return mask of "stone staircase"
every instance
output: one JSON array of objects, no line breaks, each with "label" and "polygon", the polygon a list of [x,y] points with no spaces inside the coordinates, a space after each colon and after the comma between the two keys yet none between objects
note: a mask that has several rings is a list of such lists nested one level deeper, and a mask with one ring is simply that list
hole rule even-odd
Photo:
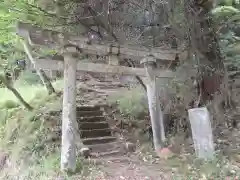
[{"label": "stone staircase", "polygon": [[77,76],[77,106],[76,114],[78,125],[80,137],[78,141],[82,142],[84,146],[90,148],[91,158],[96,157],[115,156],[121,156],[132,150],[129,150],[128,143],[124,142],[124,140],[120,140],[116,135],[114,135],[107,119],[105,118],[108,116],[103,114],[108,107],[106,103],[107,98],[110,94],[121,91],[122,88],[126,88],[126,86],[119,81],[115,76],[110,76],[105,74],[93,73],[82,73]]},{"label": "stone staircase", "polygon": [[81,106],[77,107],[77,119],[80,137],[81,140],[84,146],[88,147],[90,150],[91,156],[94,157],[112,156],[115,155],[124,155],[126,152],[126,148],[124,148],[124,142],[119,140],[113,135],[110,127],[104,115],[103,116],[104,105],[97,105],[93,106]]}]

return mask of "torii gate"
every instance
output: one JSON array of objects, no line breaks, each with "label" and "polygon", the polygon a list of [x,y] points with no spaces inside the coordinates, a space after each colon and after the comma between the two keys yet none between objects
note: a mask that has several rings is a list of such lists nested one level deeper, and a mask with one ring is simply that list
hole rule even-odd
[{"label": "torii gate", "polygon": [[[160,106],[159,97],[156,85],[156,78],[173,78],[173,72],[169,71],[164,71],[156,69],[156,65],[158,62],[163,60],[168,61],[174,61],[179,54],[179,52],[172,50],[163,50],[156,48],[149,48],[129,46],[127,45],[121,46],[117,44],[92,44],[88,43],[88,38],[81,36],[76,37],[49,30],[43,30],[40,28],[26,23],[18,22],[17,27],[17,34],[27,40],[32,45],[38,45],[47,46],[51,48],[63,48],[64,62],[60,60],[46,60],[40,59],[37,63],[37,68],[56,70],[64,70],[64,88],[63,99],[62,122],[62,139],[61,162],[61,171],[75,171],[76,167],[76,128],[71,128],[77,126],[76,117],[76,72],[79,71],[117,74],[124,75],[143,76],[148,78],[147,88],[147,92],[150,115],[153,131],[153,138],[155,150],[160,150],[162,143],[165,139],[165,135],[163,123],[163,115]],[[95,54],[109,56],[109,64],[99,64],[77,61],[76,54],[78,53]],[[119,66],[119,57],[136,58],[142,62],[145,68],[136,68]]]}]

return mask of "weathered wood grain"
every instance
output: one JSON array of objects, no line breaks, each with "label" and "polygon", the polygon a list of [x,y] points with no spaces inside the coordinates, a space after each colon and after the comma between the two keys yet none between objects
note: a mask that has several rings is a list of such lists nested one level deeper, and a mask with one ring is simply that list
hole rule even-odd
[{"label": "weathered wood grain", "polygon": [[72,55],[72,50],[68,50],[65,54],[64,56],[65,60],[64,73],[64,86],[63,99],[62,120],[62,138],[61,159],[61,169],[63,172],[66,171],[74,172],[76,169],[76,137],[77,133],[76,108],[76,60]]},{"label": "weathered wood grain", "polygon": [[[143,68],[135,68],[123,66],[108,65],[106,64],[89,63],[80,61],[77,61],[76,65],[77,71],[92,72],[98,73],[115,74],[125,75],[136,76],[141,76],[146,77],[146,70]],[[48,60],[42,59],[37,61],[36,66],[38,68],[40,68],[44,70],[63,70],[64,68],[64,63],[63,61],[53,60]],[[164,70],[152,70],[153,75],[159,78],[172,78],[174,77],[174,73],[172,71]]]},{"label": "weathered wood grain", "polygon": [[152,126],[153,138],[153,142],[156,153],[157,152],[161,149],[165,140],[165,134],[163,120],[163,114],[162,110],[160,106],[159,94],[156,82],[156,77],[154,73],[154,69],[155,69],[154,65],[151,63],[157,61],[152,57],[148,57],[143,60],[146,71],[147,76],[148,80],[146,85],[147,89],[148,104],[150,117]]},{"label": "weathered wood grain", "polygon": [[75,45],[81,49],[84,53],[91,54],[105,55],[112,54],[116,54],[128,58],[139,58],[139,60],[144,57],[149,55],[153,55],[157,59],[162,60],[160,61],[167,60],[174,61],[180,52],[173,50],[169,50],[157,48],[136,47],[127,45],[121,46],[117,44],[91,44],[87,43],[88,39],[83,36],[72,36],[58,32],[50,30],[42,29],[27,23],[25,23],[18,21],[16,29],[16,33],[20,36],[30,41],[30,44],[47,46],[52,48],[55,47],[60,47],[69,44]]}]

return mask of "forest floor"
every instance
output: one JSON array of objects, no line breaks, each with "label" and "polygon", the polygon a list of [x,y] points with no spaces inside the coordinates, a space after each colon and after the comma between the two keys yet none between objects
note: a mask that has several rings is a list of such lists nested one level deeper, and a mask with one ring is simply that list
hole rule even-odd
[{"label": "forest floor", "polygon": [[[175,179],[183,180],[194,179],[198,180],[213,179],[240,179],[240,165],[239,142],[236,137],[240,140],[239,130],[226,131],[230,134],[224,134],[220,143],[225,144],[222,148],[226,150],[234,148],[235,152],[229,150],[228,152],[224,154],[217,151],[215,159],[207,162],[196,158],[193,151],[193,144],[191,139],[184,139],[182,134],[172,138],[171,142],[172,147],[166,148],[156,154],[152,148],[148,138],[140,132],[146,127],[145,121],[141,113],[147,111],[146,100],[142,95],[144,93],[137,87],[130,88],[119,86],[119,83],[114,84],[109,80],[104,79],[105,83],[103,87],[99,76],[97,79],[83,80],[84,82],[78,84],[78,98],[77,100],[79,104],[107,102],[118,104],[118,111],[109,117],[117,122],[123,122],[120,127],[115,128],[119,135],[132,142],[137,146],[135,152],[130,152],[124,155],[115,155],[101,158],[89,159],[79,159],[78,164],[80,171],[73,175],[63,175],[59,172],[60,158],[60,140],[50,142],[51,136],[56,126],[59,126],[60,120],[59,116],[51,116],[51,121],[47,118],[46,113],[53,111],[59,111],[61,108],[61,98],[58,96],[48,96],[44,88],[39,86],[33,86],[25,88],[18,88],[19,91],[30,104],[34,106],[35,111],[29,112],[21,108],[16,99],[4,89],[0,89],[2,96],[0,103],[0,118],[2,118],[0,132],[0,178],[5,180],[75,180],[79,179],[84,180],[151,180],[171,180]],[[53,84],[59,92],[62,88],[62,81]],[[138,123],[138,127],[132,125]],[[5,156],[5,151],[9,156]]]},{"label": "forest floor", "polygon": [[[196,158],[193,149],[193,143],[191,138],[184,139],[184,135],[180,134],[174,137],[169,138],[170,145],[159,152],[154,152],[148,139],[145,134],[141,133],[143,129],[146,129],[146,121],[143,114],[146,113],[147,105],[145,101],[144,93],[141,89],[141,87],[134,87],[129,89],[126,87],[122,87],[121,83],[113,83],[105,80],[101,81],[98,77],[98,81],[92,79],[80,85],[79,88],[83,94],[81,97],[85,100],[81,100],[83,104],[88,100],[92,99],[96,104],[96,99],[102,99],[97,101],[100,102],[107,101],[113,104],[117,102],[118,106],[118,111],[108,118],[115,119],[116,123],[111,126],[119,125],[114,129],[118,135],[127,140],[134,143],[137,147],[135,152],[130,152],[126,155],[118,156],[116,155],[105,158],[99,158],[96,160],[84,160],[86,167],[90,167],[86,171],[82,171],[81,175],[70,177],[74,180],[76,179],[97,180],[153,180],[183,180],[194,179],[198,180],[213,179],[240,179],[240,155],[238,151],[240,135],[238,130],[225,131],[224,137],[218,138],[219,141],[232,143],[231,150],[227,150],[228,145],[226,144],[220,147],[229,152],[223,154],[217,152],[214,160],[209,161],[205,161]],[[83,89],[91,90],[86,93]],[[122,114],[128,114],[128,116],[122,116]],[[121,122],[121,126],[120,124],[116,122]]]},{"label": "forest floor", "polygon": [[85,176],[87,177],[82,176],[83,179],[106,180],[163,180],[174,179],[170,177],[171,173],[171,170],[166,171],[166,164],[154,163],[148,162],[141,160],[138,159],[137,156],[133,155],[132,156],[124,157],[125,156],[111,158],[102,160],[102,162],[96,166],[98,168],[94,170],[93,170],[90,175]]},{"label": "forest floor", "polygon": [[176,154],[170,157],[157,157],[153,151],[149,149],[149,145],[146,152],[142,152],[138,151],[124,156],[117,156],[100,159],[93,161],[89,160],[89,162],[83,161],[84,162],[83,166],[88,168],[82,170],[81,174],[77,174],[68,179],[75,180],[79,179],[88,180],[189,180],[226,179],[232,179],[236,180],[240,178],[239,174],[240,170],[239,162],[233,161],[229,161],[226,157],[220,156],[216,157],[213,161],[206,162],[195,158],[193,154],[184,155]]}]

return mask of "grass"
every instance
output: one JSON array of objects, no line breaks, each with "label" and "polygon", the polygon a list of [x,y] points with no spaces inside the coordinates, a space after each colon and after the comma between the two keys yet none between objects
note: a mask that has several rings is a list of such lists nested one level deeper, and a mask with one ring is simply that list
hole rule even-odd
[{"label": "grass", "polygon": [[[59,97],[53,95],[49,96],[45,88],[41,85],[36,84],[32,85],[20,81],[15,83],[15,87],[26,101],[32,106],[34,107],[34,111],[30,112],[23,108],[19,103],[15,96],[11,92],[6,89],[2,88],[0,90],[1,97],[0,102],[0,119],[1,117],[0,126],[0,151],[8,152],[10,155],[10,160],[13,165],[9,168],[4,169],[0,174],[0,179],[10,179],[15,176],[22,177],[20,178],[28,180],[36,179],[43,180],[59,176],[60,155],[59,144],[51,143],[45,143],[51,133],[51,126],[44,116],[49,110],[55,109],[59,109],[61,105]],[[136,88],[131,91],[126,91],[125,93],[109,98],[112,103],[117,102],[120,108],[121,112],[127,115],[135,117],[139,116],[143,111],[147,110],[146,103],[144,103],[144,92],[140,89]],[[63,85],[61,80],[52,83],[57,91],[61,90]],[[78,162],[78,171],[82,170],[82,174],[85,171],[89,171],[89,168],[83,167]],[[65,179],[72,179],[68,175],[64,175]],[[20,168],[12,168],[16,166]]]},{"label": "grass", "polygon": [[[49,96],[44,86],[38,84],[32,85],[20,81],[15,83],[15,87],[21,95],[34,109],[32,112],[28,111],[21,106],[15,96],[11,92],[4,88],[0,88],[1,99],[0,100],[0,158],[3,152],[7,152],[9,156],[10,166],[0,170],[0,179],[11,180],[15,177],[26,180],[44,180],[55,179],[60,176],[64,178],[64,180],[69,180],[73,179],[72,174],[64,174],[60,173],[60,141],[54,142],[48,141],[54,133],[53,133],[52,128],[56,128],[59,123],[60,118],[52,115],[46,116],[47,113],[52,110],[55,111],[61,109],[61,101],[57,95],[50,95]],[[86,165],[83,167],[79,158],[77,161],[77,172],[80,172],[80,177],[84,174],[89,174],[91,170],[90,165]],[[52,84],[57,92],[63,88],[63,80],[58,80]]]},{"label": "grass", "polygon": [[128,90],[122,91],[117,94],[115,94],[112,96],[110,96],[108,100],[109,104],[117,104],[118,108],[123,115],[132,117],[132,118],[136,119],[144,113],[144,114],[148,113],[148,104],[147,99],[146,99],[144,90],[140,87],[135,87],[130,90]]},{"label": "grass", "polygon": [[167,165],[168,167],[172,167],[172,169],[175,169],[176,175],[176,179],[184,179],[184,178],[196,180],[199,179],[203,180],[207,179],[211,180],[220,179],[239,179],[240,175],[239,169],[233,162],[229,161],[227,157],[219,154],[216,154],[215,158],[213,160],[209,161],[205,161],[201,159],[195,157],[191,155],[189,155],[185,158],[181,158],[177,157],[172,159],[167,160]]},{"label": "grass", "polygon": [[[204,161],[195,157],[193,154],[182,154],[179,156],[174,156],[165,161],[161,159],[159,163],[164,163],[164,167],[166,172],[171,171],[173,172],[172,179],[182,180],[183,179],[199,179],[203,180],[212,179],[240,179],[240,173],[239,164],[233,161],[229,160],[229,157],[221,155],[216,155],[215,159],[211,161]],[[134,89],[122,91],[117,94],[110,96],[108,100],[110,104],[117,104],[118,108],[123,115],[132,117],[134,119],[138,119],[142,112],[146,113],[148,111],[147,102],[145,98],[145,92],[139,87],[135,87]],[[156,159],[148,142],[144,147],[139,154],[139,158],[145,161],[154,162]]]},{"label": "grass", "polygon": [[[25,109],[21,106],[16,98],[11,92],[4,88],[0,88],[0,92],[1,96],[0,101],[0,152],[7,152],[12,165],[0,172],[0,179],[11,179],[11,177],[18,176],[24,179],[47,179],[48,176],[55,174],[59,168],[59,157],[60,159],[58,145],[53,143],[46,144],[47,138],[51,132],[51,123],[58,123],[56,122],[49,122],[44,119],[48,109],[61,109],[61,101],[57,95],[48,95],[46,89],[41,85],[36,85],[22,84],[18,82],[14,85],[24,99],[34,107],[34,111],[30,112]],[[61,91],[63,84],[61,79],[53,83],[54,86],[57,91]],[[17,165],[21,170],[13,168]]]},{"label": "grass", "polygon": [[[15,87],[22,96],[27,102],[30,102],[36,99],[47,98],[48,98],[48,95],[46,89],[41,85],[33,85],[25,84],[23,85],[19,83],[21,82],[17,82],[15,85]],[[0,96],[1,94],[0,103],[0,108],[6,108],[8,109],[17,107],[20,105],[17,99],[8,89],[4,88],[0,88]],[[59,80],[53,83],[53,84],[57,91],[61,90],[63,86],[62,81],[63,80]]]}]

